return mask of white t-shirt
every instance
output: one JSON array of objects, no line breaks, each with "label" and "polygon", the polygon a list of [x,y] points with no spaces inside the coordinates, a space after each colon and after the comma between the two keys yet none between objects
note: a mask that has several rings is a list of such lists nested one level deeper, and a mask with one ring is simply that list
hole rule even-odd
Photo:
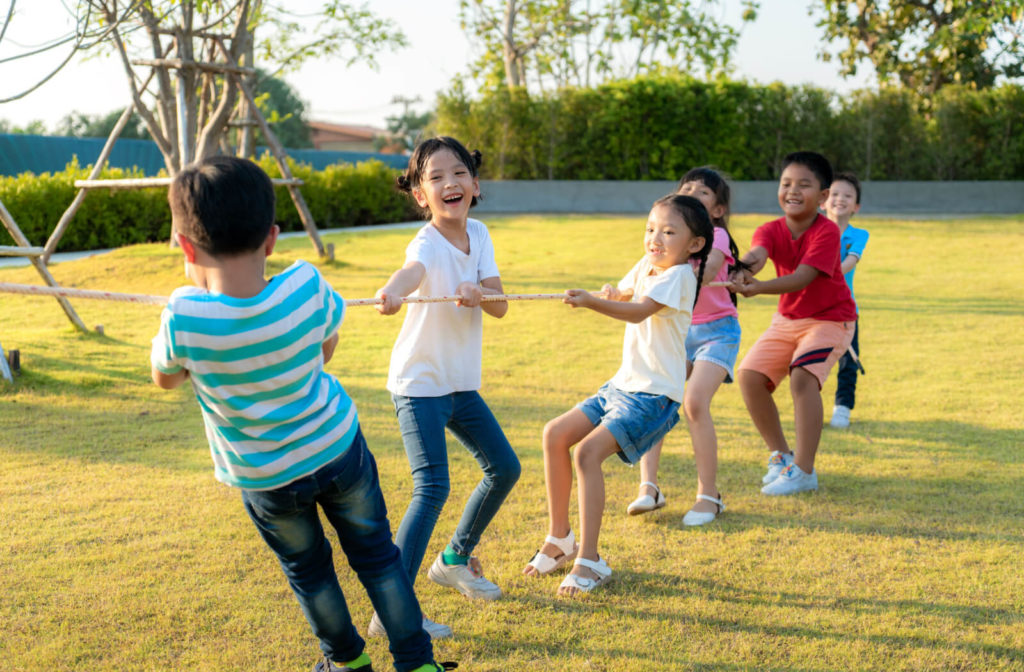
[{"label": "white t-shirt", "polygon": [[696,287],[696,278],[689,263],[676,265],[658,274],[652,275],[652,266],[645,257],[638,262],[617,285],[620,290],[632,289],[634,303],[647,296],[665,307],[638,324],[626,323],[622,364],[611,381],[619,390],[666,396],[682,404],[686,371],[686,357],[685,342],[691,319]]},{"label": "white t-shirt", "polygon": [[[479,390],[481,383],[482,340],[482,308],[459,307],[454,303],[430,303],[426,304],[406,304],[407,313],[391,355],[387,387],[390,392],[404,396],[435,397],[462,391]],[[454,295],[459,284],[466,281],[478,284],[485,279],[499,276],[492,243],[485,225],[476,219],[467,219],[470,253],[466,254],[452,245],[431,223],[421,228],[406,250],[406,262],[422,263],[426,272],[419,287],[410,296],[431,296]]]}]

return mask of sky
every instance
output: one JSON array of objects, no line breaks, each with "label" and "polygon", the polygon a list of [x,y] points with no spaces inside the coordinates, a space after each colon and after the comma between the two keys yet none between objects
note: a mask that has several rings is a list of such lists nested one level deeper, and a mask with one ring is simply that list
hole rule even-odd
[{"label": "sky", "polygon": [[[365,65],[345,66],[341,59],[312,61],[284,77],[306,103],[307,120],[369,125],[384,128],[387,117],[401,113],[402,105],[391,102],[397,96],[422,99],[411,108],[418,112],[431,108],[437,92],[447,88],[454,77],[466,74],[477,53],[458,23],[459,0],[377,0],[369,5],[378,16],[390,18],[403,29],[410,46],[394,53],[380,53],[376,72]],[[811,84],[841,92],[873,85],[868,73],[851,79],[840,78],[837,65],[817,59],[821,33],[807,10],[811,0],[762,0],[756,22],[744,25],[734,59],[736,67],[733,77],[761,83],[780,81],[788,85]],[[72,110],[96,116],[126,107],[131,98],[121,61],[110,57],[74,58],[50,80],[20,100],[0,104],[0,118],[20,127],[38,119],[51,129]],[[0,44],[0,60],[23,53],[70,32],[74,25],[64,6],[75,0],[15,0],[15,13]],[[59,48],[43,54],[0,63],[0,101],[16,95],[43,79],[69,52]],[[739,26],[740,0],[720,0],[725,21]],[[312,10],[323,3],[316,0],[289,0],[288,7]],[[12,0],[0,0],[0,22],[6,17]]]}]

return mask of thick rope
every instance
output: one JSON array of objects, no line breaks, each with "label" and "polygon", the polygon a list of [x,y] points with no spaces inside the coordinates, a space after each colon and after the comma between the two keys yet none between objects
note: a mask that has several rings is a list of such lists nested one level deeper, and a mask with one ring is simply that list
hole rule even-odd
[{"label": "thick rope", "polygon": [[[0,283],[0,292],[18,294],[103,300],[143,304],[165,305],[169,297],[153,295],[112,292],[61,287],[52,287],[11,283]],[[512,301],[560,300],[566,298],[563,292],[553,294],[518,294],[484,295],[480,298],[482,302]],[[438,303],[455,302],[461,300],[461,296],[437,296],[433,297],[407,296],[402,299],[403,303]],[[346,306],[360,306],[382,304],[383,300],[379,298],[345,299]],[[710,283],[705,286],[722,286],[728,283]]]}]

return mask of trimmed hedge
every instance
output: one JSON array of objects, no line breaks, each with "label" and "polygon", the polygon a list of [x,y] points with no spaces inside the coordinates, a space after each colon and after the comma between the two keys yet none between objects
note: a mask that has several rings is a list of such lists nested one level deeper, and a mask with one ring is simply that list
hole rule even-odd
[{"label": "trimmed hedge", "polygon": [[838,169],[855,171],[865,180],[1024,180],[1024,88],[1009,84],[981,91],[948,85],[930,100],[901,89],[863,90],[845,97],[811,86],[760,85],[724,80],[708,82],[680,76],[652,75],[586,89],[569,88],[538,97],[504,89],[486,92],[474,100],[459,86],[439,97],[436,131],[456,137],[484,154],[483,177],[491,179],[565,179],[674,180],[691,167],[712,163],[739,181],[777,179],[782,156],[796,149],[813,149],[827,155]]},{"label": "trimmed hedge", "polygon": [[[393,186],[398,171],[372,159],[356,165],[336,164],[317,172],[307,164],[289,162],[292,174],[304,180],[301,190],[319,229],[413,220],[422,218],[414,202]],[[166,198],[166,188],[91,190],[58,245],[58,251],[88,250],[169,239],[171,220]],[[26,173],[13,177],[0,177],[0,198],[32,245],[43,246],[77,192],[73,181],[88,178],[90,167],[80,167],[76,157],[63,172],[37,175]],[[280,186],[276,189],[277,203],[276,219],[283,231],[303,231],[297,211],[286,188]],[[114,168],[102,171],[101,178],[144,178],[139,169],[127,170]],[[273,157],[264,155],[256,162],[273,177],[281,177]],[[15,244],[5,228],[1,244]]]}]

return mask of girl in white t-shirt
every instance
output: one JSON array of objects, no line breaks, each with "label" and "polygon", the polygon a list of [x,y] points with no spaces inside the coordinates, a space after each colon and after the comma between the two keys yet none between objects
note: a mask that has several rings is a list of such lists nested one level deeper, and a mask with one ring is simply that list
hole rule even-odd
[{"label": "girl in white t-shirt", "polygon": [[[410,295],[460,295],[458,303],[413,303],[408,305],[406,317],[392,352],[388,380],[414,482],[412,498],[395,536],[405,566],[414,582],[438,517],[450,491],[445,429],[452,433],[471,453],[485,473],[467,502],[455,533],[428,570],[429,579],[476,599],[497,599],[502,593],[498,586],[484,578],[479,560],[470,555],[520,475],[520,462],[481,395],[482,313],[501,319],[508,310],[507,302],[481,302],[482,295],[504,293],[487,227],[467,215],[480,194],[478,175],[480,152],[470,153],[454,138],[440,137],[423,141],[412,154],[406,172],[398,178],[398,187],[409,193],[430,217],[406,249],[406,261],[376,294],[384,301],[376,307],[384,315],[394,314],[403,306],[401,298]],[[425,620],[425,628],[435,637],[451,635],[448,627]],[[373,621],[369,634],[384,634]]]},{"label": "girl in white t-shirt", "polygon": [[[697,476],[696,502],[683,518],[684,526],[696,526],[710,523],[726,507],[717,485],[717,437],[710,408],[713,397],[723,382],[732,383],[741,334],[735,295],[725,287],[705,287],[694,307],[691,325],[686,342],[687,383],[683,405],[694,453]],[[708,255],[704,276],[707,282],[723,283],[731,272],[741,265],[738,249],[728,230],[731,190],[725,178],[710,166],[690,169],[681,179],[676,193],[696,197],[707,208],[714,230],[713,246]],[[662,442],[658,442],[640,461],[639,495],[627,508],[629,515],[637,515],[666,506],[666,499],[657,483]]]},{"label": "girl in white t-shirt", "polygon": [[[697,198],[672,194],[655,202],[645,226],[644,256],[616,286],[605,285],[603,299],[579,289],[569,290],[564,301],[574,307],[585,307],[626,322],[622,363],[616,375],[594,395],[544,426],[543,443],[549,518],[548,537],[522,573],[533,576],[545,575],[573,560],[575,564],[558,589],[559,595],[573,595],[589,591],[609,580],[612,571],[598,553],[598,539],[605,500],[602,462],[613,454],[633,465],[678,422],[678,411],[684,395],[686,337],[714,234],[707,211]],[[578,496],[581,536],[577,547],[569,522],[569,504],[573,467],[579,480]],[[701,259],[696,276],[689,260]]]}]

